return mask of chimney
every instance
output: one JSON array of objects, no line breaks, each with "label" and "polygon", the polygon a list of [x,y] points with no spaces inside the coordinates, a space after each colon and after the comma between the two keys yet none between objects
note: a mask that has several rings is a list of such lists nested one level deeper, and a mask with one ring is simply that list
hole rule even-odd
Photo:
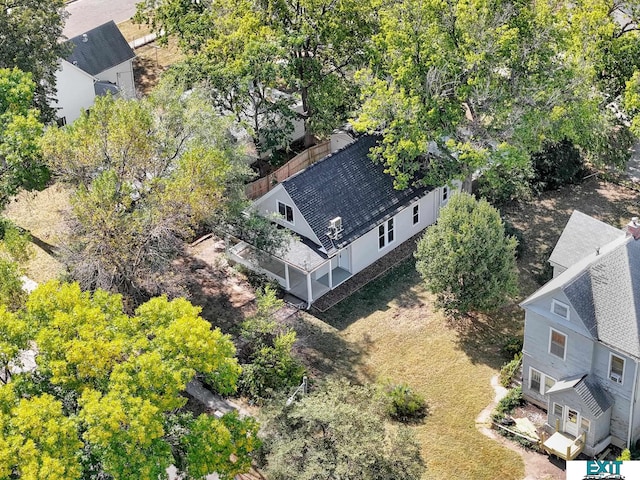
[{"label": "chimney", "polygon": [[633,236],[634,240],[636,240],[640,239],[640,223],[638,217],[633,217],[629,223],[626,227],[626,232],[628,236]]},{"label": "chimney", "polygon": [[85,32],[82,36],[82,42],[84,43],[88,42],[88,36]]}]

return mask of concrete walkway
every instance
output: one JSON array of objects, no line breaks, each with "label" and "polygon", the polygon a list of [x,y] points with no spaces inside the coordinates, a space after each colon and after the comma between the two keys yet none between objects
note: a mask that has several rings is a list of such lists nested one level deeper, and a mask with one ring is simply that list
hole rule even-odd
[{"label": "concrete walkway", "polygon": [[491,385],[495,392],[494,400],[480,413],[476,419],[476,427],[484,435],[498,442],[505,447],[519,454],[524,462],[525,470],[525,476],[524,480],[565,480],[565,473],[563,469],[552,463],[547,455],[542,454],[527,450],[502,436],[491,428],[491,414],[500,400],[507,394],[507,389],[501,386],[499,382],[499,376],[496,375],[491,378]]},{"label": "concrete walkway", "polygon": [[250,413],[239,405],[229,400],[214,394],[209,390],[198,380],[195,379],[188,383],[186,389],[187,393],[203,404],[208,409],[214,412],[215,416],[219,417],[234,410],[239,412],[241,416],[250,416]]}]

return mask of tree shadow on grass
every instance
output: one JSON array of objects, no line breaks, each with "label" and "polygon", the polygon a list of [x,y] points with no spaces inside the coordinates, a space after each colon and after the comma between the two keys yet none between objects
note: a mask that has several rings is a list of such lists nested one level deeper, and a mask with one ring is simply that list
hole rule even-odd
[{"label": "tree shadow on grass", "polygon": [[415,260],[411,257],[402,261],[377,278],[363,286],[362,288],[324,312],[312,312],[317,318],[339,330],[344,330],[357,321],[376,312],[389,310],[391,301],[403,308],[410,308],[421,303],[413,287],[420,283],[420,278],[415,269]]},{"label": "tree shadow on grass", "polygon": [[302,360],[312,378],[331,376],[342,376],[354,383],[359,383],[363,381],[373,381],[373,376],[366,366],[363,361],[372,342],[366,340],[356,345],[342,338],[338,330],[324,323],[311,315],[304,312],[300,312],[287,319],[286,323],[296,331],[298,339],[295,346],[297,357]]},{"label": "tree shadow on grass", "polygon": [[457,318],[450,318],[449,323],[450,327],[456,330],[458,338],[458,347],[467,354],[473,364],[482,363],[498,370],[506,362],[510,360],[503,354],[502,350],[506,343],[514,337],[521,336],[523,332],[524,314],[518,305],[511,304],[488,314],[475,313]]},{"label": "tree shadow on grass", "polygon": [[241,324],[244,320],[247,313],[253,311],[255,297],[251,288],[235,276],[225,266],[216,266],[194,257],[185,257],[181,261],[188,270],[187,281],[187,287],[192,303],[202,307],[202,317],[209,321],[214,327],[218,327],[226,334],[237,335]]}]

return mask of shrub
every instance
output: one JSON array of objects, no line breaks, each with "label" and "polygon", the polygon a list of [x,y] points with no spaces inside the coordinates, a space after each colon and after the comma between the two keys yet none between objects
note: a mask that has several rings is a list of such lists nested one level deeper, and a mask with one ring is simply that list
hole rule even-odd
[{"label": "shrub", "polygon": [[509,387],[511,384],[515,375],[518,373],[521,364],[522,358],[522,352],[516,354],[512,360],[504,365],[501,369],[500,374],[500,382],[503,387]]},{"label": "shrub", "polygon": [[523,348],[523,338],[519,336],[513,336],[509,337],[501,348],[501,352],[505,359],[511,359],[521,352]]},{"label": "shrub", "polygon": [[532,164],[534,175],[531,184],[533,190],[539,193],[541,192],[558,189],[562,185],[580,183],[585,175],[586,171],[581,154],[571,141],[565,139],[556,143],[546,143],[543,147],[541,151],[532,155]]},{"label": "shrub", "polygon": [[524,250],[524,235],[522,231],[515,227],[512,223],[507,220],[503,218],[504,230],[506,236],[516,238],[517,242],[515,253],[516,258],[520,258]]},{"label": "shrub", "polygon": [[428,413],[428,407],[424,398],[405,384],[395,386],[387,393],[390,400],[388,411],[389,416],[393,419],[405,423],[416,422],[420,421],[426,417]]},{"label": "shrub", "polygon": [[493,421],[499,421],[516,408],[524,403],[522,395],[522,391],[521,387],[517,387],[508,391],[507,395],[501,399],[496,407],[492,415]]},{"label": "shrub", "polygon": [[627,461],[632,459],[631,452],[629,449],[624,449],[623,451],[622,449],[621,455],[616,458],[617,461]]}]

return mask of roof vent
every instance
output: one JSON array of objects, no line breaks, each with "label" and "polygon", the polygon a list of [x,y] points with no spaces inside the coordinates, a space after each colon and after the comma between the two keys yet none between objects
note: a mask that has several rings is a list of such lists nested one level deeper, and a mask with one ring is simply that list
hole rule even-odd
[{"label": "roof vent", "polygon": [[88,36],[85,32],[82,36],[82,42],[84,43],[88,42]]},{"label": "roof vent", "polygon": [[342,234],[343,229],[342,222],[342,217],[335,217],[334,219],[330,220],[329,225],[329,229],[327,233],[327,236],[335,241],[339,236],[341,232]]},{"label": "roof vent", "polygon": [[640,223],[638,217],[632,217],[631,221],[627,224],[626,228],[626,232],[628,236],[633,236],[634,240],[636,240],[640,239]]}]

